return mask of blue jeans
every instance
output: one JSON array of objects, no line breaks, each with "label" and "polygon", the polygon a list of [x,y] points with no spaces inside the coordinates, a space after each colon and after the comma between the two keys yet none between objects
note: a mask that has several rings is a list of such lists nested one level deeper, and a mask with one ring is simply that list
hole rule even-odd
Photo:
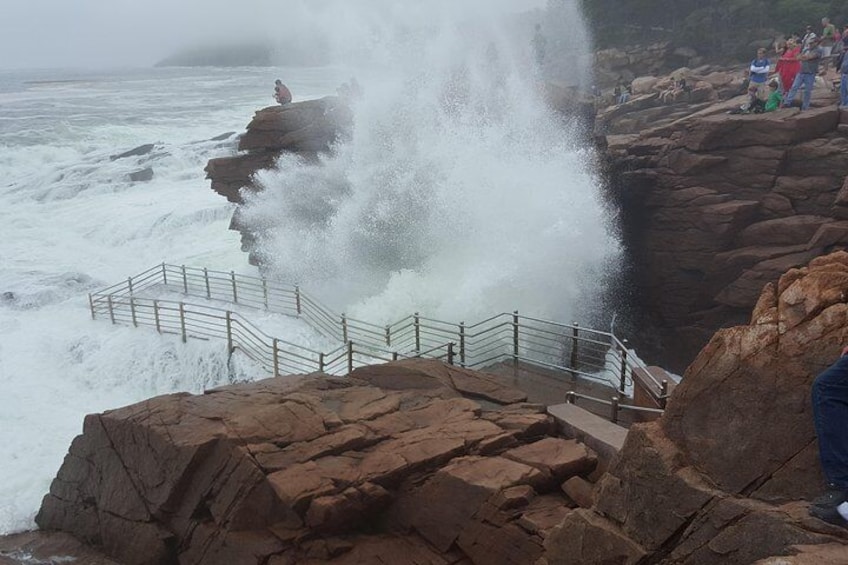
[{"label": "blue jeans", "polygon": [[844,489],[848,489],[848,355],[842,357],[822,373],[817,376],[812,387],[812,403],[815,429],[818,440],[820,458],[822,469],[828,482]]},{"label": "blue jeans", "polygon": [[799,88],[803,86],[804,90],[801,109],[805,110],[809,109],[811,96],[815,81],[815,75],[811,73],[798,73],[791,88],[784,98],[783,103],[785,106],[789,106],[794,99]]},{"label": "blue jeans", "polygon": [[841,76],[841,84],[840,88],[841,100],[841,106],[848,106],[848,73],[843,73]]}]

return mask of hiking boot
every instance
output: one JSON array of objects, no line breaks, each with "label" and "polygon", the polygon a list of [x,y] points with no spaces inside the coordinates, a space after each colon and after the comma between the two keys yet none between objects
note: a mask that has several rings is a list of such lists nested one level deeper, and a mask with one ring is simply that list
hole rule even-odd
[{"label": "hiking boot", "polygon": [[834,508],[848,499],[848,491],[844,489],[831,484],[826,492],[814,499],[811,503],[812,507],[827,508]]},{"label": "hiking boot", "polygon": [[839,526],[844,528],[848,528],[848,522],[840,515],[835,506],[828,508],[819,507],[815,506],[811,506],[809,510],[810,515],[823,521],[833,525]]}]

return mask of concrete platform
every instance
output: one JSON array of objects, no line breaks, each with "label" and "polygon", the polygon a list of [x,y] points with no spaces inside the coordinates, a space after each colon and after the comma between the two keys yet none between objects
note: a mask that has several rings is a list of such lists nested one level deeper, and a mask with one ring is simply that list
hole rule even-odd
[{"label": "concrete platform", "polygon": [[566,403],[549,406],[547,412],[556,420],[559,431],[565,437],[576,439],[589,447],[597,453],[599,460],[599,468],[604,471],[609,467],[623,446],[627,435],[627,429],[573,404]]},{"label": "concrete platform", "polygon": [[[551,370],[528,364],[522,363],[515,365],[511,362],[505,362],[485,367],[482,371],[497,377],[500,382],[518,389],[527,394],[528,401],[549,406],[566,402],[566,393],[572,391],[584,395],[608,401],[613,397],[620,397],[618,390],[614,387],[600,382],[573,376],[567,372]],[[581,407],[609,421],[611,415],[610,406],[586,400],[580,400]],[[643,421],[639,413],[629,410],[621,410],[618,415],[620,426],[629,427],[632,423]],[[631,404],[630,399],[620,398],[621,405]]]}]

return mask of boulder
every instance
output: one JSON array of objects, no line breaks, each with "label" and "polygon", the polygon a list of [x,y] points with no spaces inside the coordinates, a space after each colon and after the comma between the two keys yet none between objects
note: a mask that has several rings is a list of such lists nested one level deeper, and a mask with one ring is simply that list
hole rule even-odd
[{"label": "boulder", "polygon": [[132,182],[144,182],[152,180],[154,173],[152,167],[146,167],[146,168],[133,172],[129,174],[129,180]]},{"label": "boulder", "polygon": [[231,202],[242,203],[240,189],[256,190],[252,175],[259,170],[271,168],[283,152],[295,154],[311,161],[321,152],[328,152],[335,141],[348,132],[352,119],[349,108],[336,96],[264,108],[256,112],[245,133],[239,138],[238,155],[211,159],[205,169],[213,190],[224,196]]},{"label": "boulder", "polygon": [[[74,440],[36,518],[41,528],[69,533],[122,563],[358,563],[394,555],[392,562],[456,563],[464,559],[489,563],[525,563],[528,556],[541,557],[544,537],[570,512],[570,503],[558,487],[563,478],[589,473],[595,464],[591,453],[577,442],[546,436],[554,432],[553,422],[539,406],[523,403],[524,395],[484,374],[425,360],[410,360],[359,369],[347,379],[318,375],[283,377],[223,387],[201,395],[173,394],[85,418],[83,433]],[[417,534],[397,530],[398,524],[414,529]]]},{"label": "boulder", "polygon": [[690,366],[669,399],[665,413],[658,421],[632,426],[618,459],[596,485],[594,507],[572,511],[545,541],[547,563],[627,563],[692,564],[809,563],[848,556],[848,531],[808,516],[808,501],[825,487],[818,462],[809,395],[813,378],[836,358],[848,337],[848,252],[839,252],[816,258],[803,268],[790,270],[763,289],[749,325],[720,330]]},{"label": "boulder", "polygon": [[134,156],[141,156],[149,154],[154,148],[156,144],[144,144],[122,153],[109,156],[111,161],[116,160]]}]

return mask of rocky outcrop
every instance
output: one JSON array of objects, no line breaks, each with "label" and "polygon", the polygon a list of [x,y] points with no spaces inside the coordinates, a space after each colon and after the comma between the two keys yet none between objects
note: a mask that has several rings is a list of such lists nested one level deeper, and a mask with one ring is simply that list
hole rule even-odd
[{"label": "rocky outcrop", "polygon": [[803,113],[791,108],[767,114],[728,115],[726,111],[742,102],[739,98],[713,105],[667,124],[651,118],[656,127],[631,135],[608,135],[605,140],[613,184],[612,195],[620,203],[623,240],[631,258],[630,281],[643,316],[636,322],[642,336],[656,336],[654,340],[634,338],[639,352],[672,369],[682,370],[717,328],[742,322],[755,303],[763,285],[776,280],[784,271],[848,244],[848,136],[848,112],[837,109],[830,91],[821,88],[814,96],[814,108]]},{"label": "rocky outcrop", "polygon": [[619,563],[693,564],[820,563],[844,561],[848,551],[848,531],[811,518],[802,499],[813,497],[823,489],[809,399],[810,387],[814,376],[834,360],[848,339],[848,253],[840,252],[812,260],[808,267],[793,269],[763,289],[749,325],[720,330],[694,361],[670,399],[664,416],[659,421],[632,426],[619,459],[596,485],[594,508],[572,511],[545,541],[548,564]]},{"label": "rocky outcrop", "polygon": [[541,406],[526,404],[522,393],[499,384],[493,377],[431,361],[413,360],[355,370],[348,379],[320,375],[284,377],[220,388],[199,396],[172,394],[86,418],[83,433],[75,439],[36,519],[41,528],[67,531],[124,563],[239,564],[348,563],[531,563],[542,555],[544,538],[575,506],[559,487],[571,478],[590,476],[597,462],[595,455],[582,444],[553,436],[553,424]]},{"label": "rocky outcrop", "polygon": [[621,79],[629,83],[638,77],[647,76],[658,76],[667,74],[674,69],[682,67],[694,68],[703,65],[704,60],[695,49],[688,47],[678,47],[667,41],[659,41],[653,43],[615,47],[599,50],[595,52],[593,64],[594,75],[598,86],[603,87],[613,86],[617,80]]},{"label": "rocky outcrop", "polygon": [[[668,75],[639,75],[630,84],[632,94],[626,103],[618,104],[610,87],[599,96],[595,132],[597,136],[635,134],[667,125],[707,109],[716,103],[736,97],[745,92],[745,82],[742,74],[711,65],[705,65],[697,68],[682,67],[674,70]],[[679,80],[685,81],[685,87],[675,86]]]},{"label": "rocky outcrop", "polygon": [[241,203],[241,196],[239,192],[242,188],[255,189],[253,174],[258,170],[272,167],[282,152],[289,152],[307,159],[314,159],[318,153],[328,151],[337,138],[349,129],[351,118],[350,110],[336,96],[270,107],[257,111],[238,144],[239,155],[211,159],[205,169],[213,190],[226,197],[230,202]]}]

